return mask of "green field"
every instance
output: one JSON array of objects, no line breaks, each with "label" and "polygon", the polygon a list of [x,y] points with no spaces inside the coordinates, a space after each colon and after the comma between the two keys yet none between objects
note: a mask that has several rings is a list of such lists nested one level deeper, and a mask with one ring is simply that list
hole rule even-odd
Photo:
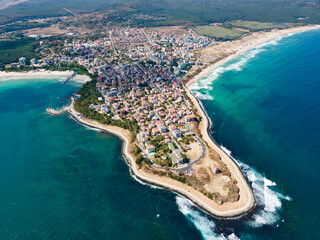
[{"label": "green field", "polygon": [[215,26],[207,25],[205,26],[198,26],[193,29],[198,33],[198,34],[206,36],[211,37],[218,41],[222,40],[232,40],[237,38],[241,36],[246,32],[243,31],[230,29],[218,26]]},{"label": "green field", "polygon": [[236,27],[247,29],[251,30],[252,31],[266,30],[276,28],[286,28],[294,26],[298,24],[284,23],[281,24],[264,22],[252,21],[245,21],[237,20],[229,23],[231,26]]}]

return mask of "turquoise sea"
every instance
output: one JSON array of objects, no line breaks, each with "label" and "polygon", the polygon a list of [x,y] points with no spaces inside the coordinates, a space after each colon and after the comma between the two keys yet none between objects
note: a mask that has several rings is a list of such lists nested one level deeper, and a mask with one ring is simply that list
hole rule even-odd
[{"label": "turquoise sea", "polygon": [[49,116],[44,109],[48,107],[59,107],[69,102],[65,98],[77,90],[80,85],[74,82],[64,84],[58,79],[21,79],[0,82],[0,239],[143,239],[319,239],[317,228],[320,221],[320,182],[318,173],[320,166],[320,31],[316,30],[276,39],[246,53],[216,69],[208,76],[192,87],[192,91],[199,97],[212,122],[212,135],[217,142],[238,161],[254,190],[258,204],[253,212],[244,217],[231,220],[223,220],[212,218],[198,209],[189,201],[168,191],[142,184],[133,178],[121,154],[121,141],[115,137],[79,125],[67,116]]}]

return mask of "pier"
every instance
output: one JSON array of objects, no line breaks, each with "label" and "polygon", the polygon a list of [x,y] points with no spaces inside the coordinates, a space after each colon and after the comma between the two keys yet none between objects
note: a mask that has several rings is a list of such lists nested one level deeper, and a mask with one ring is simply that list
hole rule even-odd
[{"label": "pier", "polygon": [[60,115],[65,113],[69,110],[72,105],[73,107],[74,99],[75,98],[71,97],[70,98],[68,97],[70,99],[70,105],[65,106],[59,109],[57,109],[49,108],[49,106],[46,110],[48,114],[49,113],[51,115]]},{"label": "pier", "polygon": [[52,108],[48,108],[46,109],[47,113],[49,113],[51,115],[59,115],[65,113],[68,109],[68,107],[64,107],[60,109],[56,109],[58,110]]},{"label": "pier", "polygon": [[71,75],[65,80],[64,81],[63,83],[66,83],[77,75],[77,72],[75,72]]}]

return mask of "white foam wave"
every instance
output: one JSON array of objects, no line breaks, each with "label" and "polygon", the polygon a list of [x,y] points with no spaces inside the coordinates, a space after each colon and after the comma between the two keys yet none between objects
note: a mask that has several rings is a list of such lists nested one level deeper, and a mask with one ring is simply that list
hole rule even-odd
[{"label": "white foam wave", "polygon": [[157,189],[162,189],[162,188],[149,184],[146,183],[137,178],[134,174],[132,174],[131,170],[130,172],[131,176],[138,182],[143,185],[149,186],[150,188]]},{"label": "white foam wave", "polygon": [[209,95],[209,92],[208,94],[204,94],[199,92],[195,92],[195,97],[199,98],[197,99],[206,100],[213,100],[213,97]]},{"label": "white foam wave", "polygon": [[295,34],[296,33],[288,33],[290,34],[280,36],[263,43],[252,49],[240,55],[234,59],[229,61],[225,64],[214,69],[213,70],[207,77],[201,79],[190,87],[190,89],[194,91],[202,89],[207,89],[212,90],[212,86],[210,86],[214,80],[216,80],[221,74],[226,72],[229,71],[240,71],[244,68],[243,67],[248,61],[249,60],[253,58],[258,54],[264,51],[266,51],[265,47],[272,45],[277,45],[283,38],[291,36]]},{"label": "white foam wave", "polygon": [[204,239],[208,240],[212,240],[227,239],[233,240],[240,239],[233,233],[227,236],[218,232],[218,230],[214,222],[211,220],[200,211],[195,206],[191,201],[181,196],[176,196],[176,202],[180,211],[186,216],[188,220],[192,222],[195,226],[201,233]]},{"label": "white foam wave", "polygon": [[282,200],[289,200],[287,201],[293,200],[289,196],[285,196],[277,190],[273,189],[277,184],[268,179],[263,175],[254,170],[247,165],[242,163],[240,163],[241,168],[247,177],[252,186],[257,203],[257,212],[253,214],[252,218],[248,222],[249,225],[253,227],[260,227],[264,225],[272,225],[278,222],[281,218],[279,212],[282,206]]},{"label": "white foam wave", "polygon": [[201,79],[196,83],[189,88],[193,91],[204,89],[212,90],[212,86],[210,86],[214,80],[216,80],[221,74],[226,72],[229,71],[241,71],[243,67],[248,61],[249,59],[253,58],[259,53],[265,51],[263,48],[255,48],[237,57],[235,62],[223,65],[216,68],[206,77]]},{"label": "white foam wave", "polygon": [[232,152],[228,149],[222,145],[220,146],[222,150],[230,156],[231,156],[231,154]]},{"label": "white foam wave", "polygon": [[89,130],[93,130],[99,132],[103,132],[99,129],[95,128],[85,125],[82,125],[86,128],[85,129]]},{"label": "white foam wave", "polygon": [[282,39],[293,35],[297,33],[295,31],[294,33],[290,33],[280,36],[277,37],[268,41],[257,46],[256,48],[261,48],[271,45],[275,45],[279,44],[280,40],[282,40]]},{"label": "white foam wave", "polygon": [[240,238],[238,237],[233,233],[229,235],[227,239],[230,240],[240,240]]}]

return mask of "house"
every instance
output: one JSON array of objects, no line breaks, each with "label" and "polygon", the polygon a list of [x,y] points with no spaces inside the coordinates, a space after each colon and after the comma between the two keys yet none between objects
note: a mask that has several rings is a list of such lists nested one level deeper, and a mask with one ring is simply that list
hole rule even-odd
[{"label": "house", "polygon": [[186,122],[189,122],[196,121],[196,116],[193,114],[189,115],[188,114],[185,118]]},{"label": "house", "polygon": [[174,131],[176,128],[177,127],[173,124],[172,123],[169,127],[170,131]]},{"label": "house", "polygon": [[172,158],[172,163],[174,164],[178,164],[183,163],[183,159],[179,151],[180,150],[175,150],[170,154],[171,160]]},{"label": "house", "polygon": [[180,130],[177,129],[173,131],[173,135],[177,138],[182,137],[182,135]]},{"label": "house", "polygon": [[149,145],[148,144],[147,149],[148,154],[154,153],[156,149],[155,148],[153,145]]},{"label": "house", "polygon": [[166,126],[162,124],[161,123],[158,127],[160,132],[163,133],[165,133],[167,130]]},{"label": "house", "polygon": [[156,135],[156,134],[160,134],[160,132],[158,128],[156,127],[155,126],[152,130],[152,133]]},{"label": "house", "polygon": [[144,139],[143,137],[143,142],[145,142],[145,143],[149,141],[150,139],[147,135]]},{"label": "house", "polygon": [[182,119],[181,118],[178,122],[178,124],[183,125],[185,124],[184,120]]}]

